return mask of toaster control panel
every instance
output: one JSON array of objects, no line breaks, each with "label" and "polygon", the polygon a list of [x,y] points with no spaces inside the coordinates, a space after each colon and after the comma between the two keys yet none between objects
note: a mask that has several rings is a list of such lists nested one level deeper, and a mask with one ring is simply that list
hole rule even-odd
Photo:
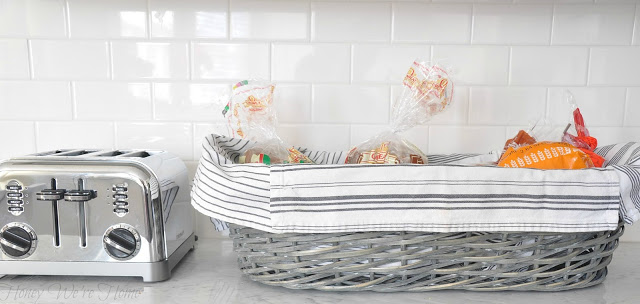
[{"label": "toaster control panel", "polygon": [[16,216],[20,215],[24,212],[25,196],[23,192],[23,187],[19,182],[13,181],[6,185],[6,193],[8,209],[8,212]]},{"label": "toaster control panel", "polygon": [[117,216],[122,217],[128,214],[129,210],[128,193],[128,188],[126,183],[122,184],[113,185],[112,189],[113,207],[114,207],[113,211]]}]

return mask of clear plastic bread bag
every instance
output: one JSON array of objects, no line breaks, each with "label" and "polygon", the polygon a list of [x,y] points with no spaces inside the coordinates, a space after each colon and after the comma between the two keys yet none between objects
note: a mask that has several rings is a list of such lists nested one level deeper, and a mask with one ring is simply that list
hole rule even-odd
[{"label": "clear plastic bread bag", "polygon": [[453,83],[449,76],[450,72],[441,66],[416,59],[411,66],[404,79],[401,96],[396,100],[392,109],[390,129],[356,146],[349,151],[345,163],[352,164],[396,164],[403,163],[426,164],[428,160],[426,155],[417,147],[398,134],[411,128],[429,121],[432,117],[444,111],[451,103],[453,92]]},{"label": "clear plastic bread bag", "polygon": [[223,115],[227,118],[232,136],[256,142],[239,157],[239,163],[263,163],[269,165],[287,163],[313,163],[310,159],[291,146],[285,144],[276,133],[277,117],[273,104],[273,94],[276,86],[265,81],[255,80],[244,80],[234,85],[228,104],[223,111]]}]

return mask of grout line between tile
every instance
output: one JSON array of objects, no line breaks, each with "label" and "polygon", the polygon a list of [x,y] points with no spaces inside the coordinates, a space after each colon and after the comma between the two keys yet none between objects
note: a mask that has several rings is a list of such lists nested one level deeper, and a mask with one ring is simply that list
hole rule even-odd
[{"label": "grout line between tile", "polygon": [[313,32],[312,28],[314,19],[313,16],[312,3],[310,0],[308,3],[308,8],[307,14],[308,12],[307,25],[307,42],[311,43],[312,39]]},{"label": "grout line between tile", "polygon": [[469,45],[473,45],[474,37],[475,18],[476,12],[476,5],[478,4],[472,4],[471,9],[471,13],[470,32]]},{"label": "grout line between tile", "polygon": [[624,111],[623,115],[622,124],[623,127],[626,127],[627,123],[627,116],[629,104],[630,96],[630,90],[631,89],[627,88],[625,90],[625,95],[624,108],[623,106]]},{"label": "grout line between tile", "polygon": [[640,14],[639,16],[640,10],[640,3],[637,3],[635,8],[634,19],[634,23],[632,31],[632,36],[631,45],[636,45],[636,44],[640,45],[640,33],[639,35],[640,27]]},{"label": "grout line between tile", "polygon": [[513,70],[512,63],[512,59],[513,47],[509,47],[508,61],[507,70],[507,85],[510,86],[512,85],[512,68]]},{"label": "grout line between tile", "polygon": [[146,3],[146,36],[147,40],[150,40],[152,35],[152,24],[151,5],[151,0],[147,0]]},{"label": "grout line between tile", "polygon": [[392,44],[394,43],[395,25],[394,27],[395,19],[395,2],[391,2],[391,9],[390,14],[391,12],[390,25],[390,43]]},{"label": "grout line between tile", "polygon": [[353,84],[354,70],[354,48],[355,48],[354,44],[351,44],[350,47],[350,55],[349,74],[349,84]]},{"label": "grout line between tile", "polygon": [[76,120],[78,115],[77,114],[77,105],[76,86],[75,82],[71,81],[69,84],[69,88],[71,101],[72,107],[72,119],[70,120]]},{"label": "grout line between tile", "polygon": [[585,82],[585,86],[589,86],[590,83],[589,82],[591,71],[591,53],[592,49],[590,46],[588,49],[587,63],[586,61],[587,66],[587,70]]},{"label": "grout line between tile", "polygon": [[548,45],[550,45],[550,47],[553,43],[553,38],[555,23],[556,8],[556,4],[553,4],[552,7],[551,22],[549,40]]},{"label": "grout line between tile", "polygon": [[227,0],[226,25],[226,38],[227,40],[231,40],[231,0]]},{"label": "grout line between tile", "polygon": [[150,95],[151,114],[152,121],[156,121],[157,120],[156,113],[156,107],[155,96],[154,92],[155,84],[153,83],[148,83],[150,92],[149,97]]},{"label": "grout line between tile", "polygon": [[35,121],[33,122],[32,122],[34,130],[34,139],[33,137],[34,143],[34,147],[36,151],[34,152],[39,152],[38,144],[39,134],[39,122]]},{"label": "grout line between tile", "polygon": [[70,13],[70,9],[68,1],[65,1],[64,10],[63,14],[65,18],[65,35],[67,39],[70,39],[71,37],[71,32]]},{"label": "grout line between tile", "polygon": [[310,85],[310,101],[311,105],[310,116],[311,123],[315,122],[315,112],[314,108],[315,102],[315,96],[314,92],[315,88],[315,84],[313,83],[311,84]]},{"label": "grout line between tile", "polygon": [[33,60],[33,57],[32,44],[30,39],[27,39],[27,51],[29,75],[29,79],[33,80],[35,76]]},{"label": "grout line between tile", "polygon": [[114,79],[114,69],[113,50],[113,45],[112,41],[107,41],[107,57],[109,62],[108,71],[109,75],[109,79],[113,81]]}]

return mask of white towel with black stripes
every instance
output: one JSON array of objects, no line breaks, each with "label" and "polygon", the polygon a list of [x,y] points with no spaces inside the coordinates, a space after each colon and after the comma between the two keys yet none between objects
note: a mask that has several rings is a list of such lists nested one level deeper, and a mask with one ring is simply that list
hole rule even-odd
[{"label": "white towel with black stripes", "polygon": [[572,232],[614,230],[621,216],[629,224],[640,218],[640,170],[640,144],[633,143],[602,147],[597,152],[605,157],[608,167],[580,170],[545,170],[470,166],[460,164],[474,164],[497,160],[498,154],[474,155],[458,154],[429,156],[430,165],[344,165],[345,152],[320,152],[301,150],[319,165],[287,165],[233,164],[240,154],[252,146],[251,142],[212,134],[204,141],[204,150],[196,175],[192,192],[192,204],[199,211],[216,219],[217,228],[223,228],[228,222],[276,233],[300,232],[317,233],[369,231],[421,231],[444,232],[469,231],[529,231]]}]

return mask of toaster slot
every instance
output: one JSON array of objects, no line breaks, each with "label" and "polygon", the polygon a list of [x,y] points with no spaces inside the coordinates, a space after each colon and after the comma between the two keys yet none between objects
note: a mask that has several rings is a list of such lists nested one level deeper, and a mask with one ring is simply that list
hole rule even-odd
[{"label": "toaster slot", "polygon": [[119,156],[122,157],[131,157],[140,158],[144,158],[148,157],[152,155],[150,152],[144,151],[134,151],[136,152],[132,152],[125,154]]},{"label": "toaster slot", "polygon": [[98,154],[97,154],[94,156],[101,157],[114,157],[128,153],[132,152],[131,151],[113,150],[115,151],[110,151]]},{"label": "toaster slot", "polygon": [[64,149],[62,150],[54,150],[40,153],[32,154],[32,156],[51,156],[56,155],[61,153],[65,153],[73,150],[69,149]]},{"label": "toaster slot", "polygon": [[72,150],[70,151],[61,153],[53,154],[53,156],[78,156],[96,152],[100,150]]}]

